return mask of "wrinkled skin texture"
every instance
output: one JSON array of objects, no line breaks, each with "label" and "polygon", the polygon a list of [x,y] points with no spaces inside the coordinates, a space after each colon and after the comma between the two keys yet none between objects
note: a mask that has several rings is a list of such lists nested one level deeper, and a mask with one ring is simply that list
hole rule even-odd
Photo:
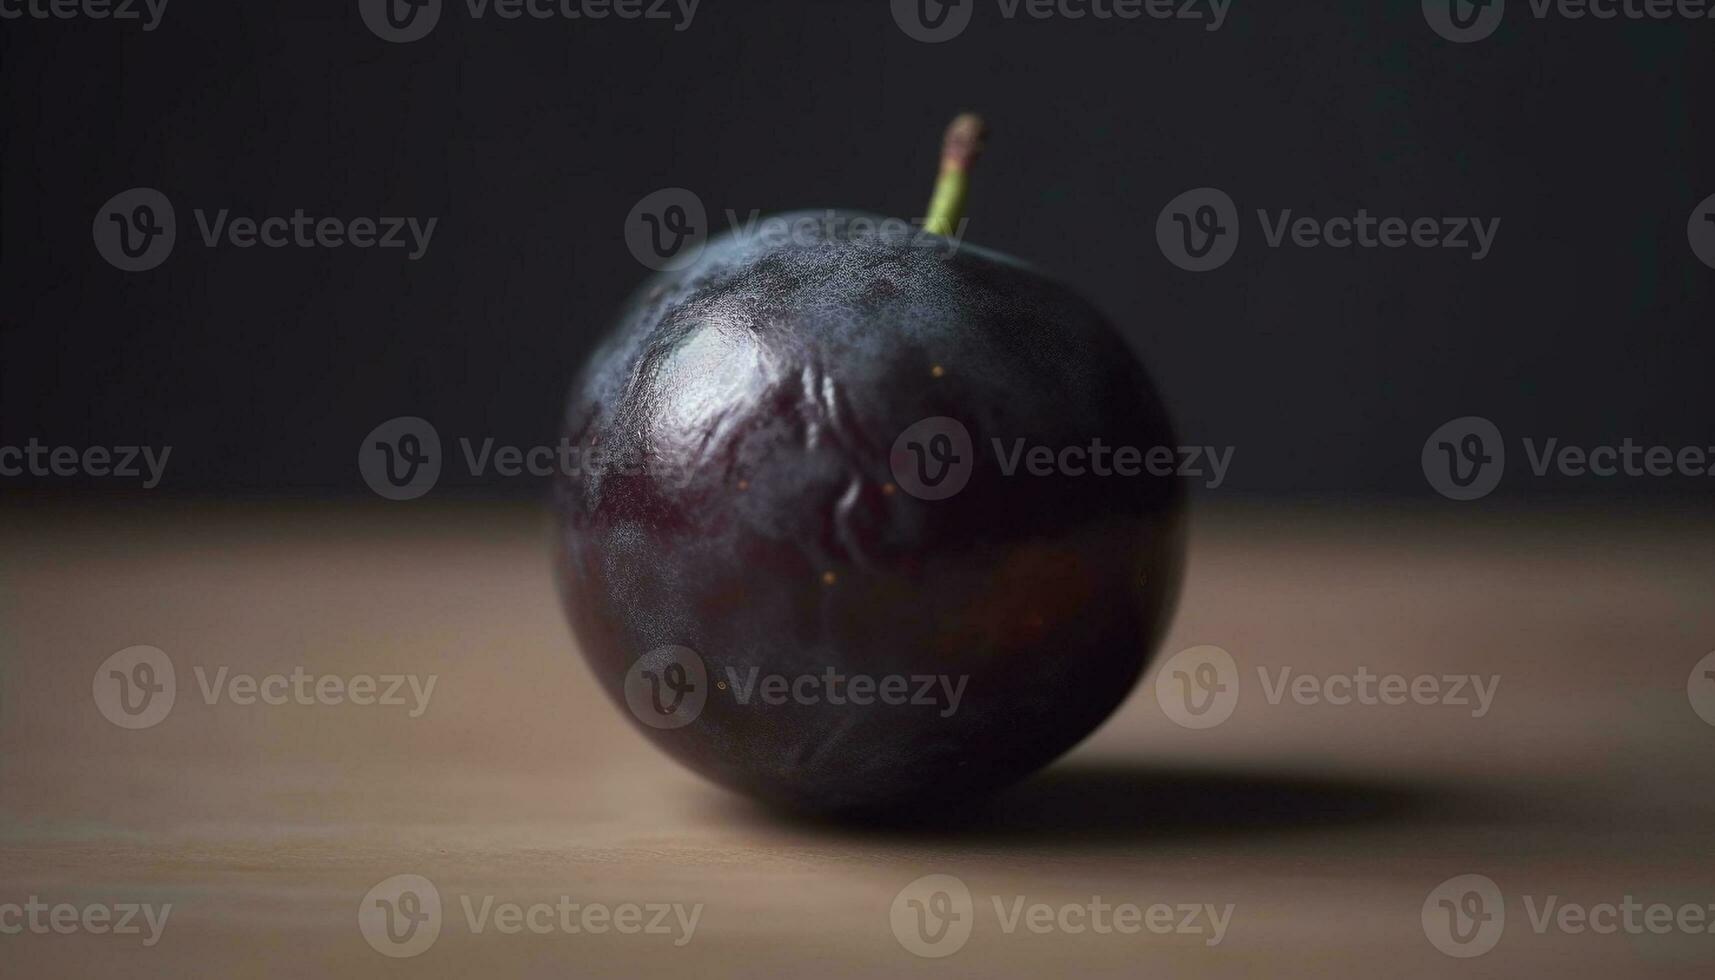
[{"label": "wrinkled skin texture", "polygon": [[[1182,569],[1183,489],[1173,477],[1004,474],[992,440],[1028,446],[1175,446],[1165,411],[1137,358],[1094,309],[1071,291],[1017,261],[967,245],[950,255],[946,239],[833,235],[787,244],[728,236],[712,241],[693,265],[645,283],[575,385],[565,427],[572,444],[640,465],[589,465],[557,482],[561,589],[572,627],[596,676],[625,711],[624,676],[643,654],[668,644],[693,648],[707,665],[708,703],[693,723],[671,731],[637,726],[668,753],[713,780],[778,805],[823,812],[919,812],[970,801],[1046,764],[1099,726],[1135,685],[1170,615]],[[764,703],[757,693],[741,704],[735,684],[752,673],[825,676],[830,666],[843,676],[934,675],[969,678],[956,711],[940,686],[934,704]],[[895,487],[889,458],[901,430],[928,416],[953,416],[971,431],[976,461],[967,487],[948,500],[922,501]]]}]

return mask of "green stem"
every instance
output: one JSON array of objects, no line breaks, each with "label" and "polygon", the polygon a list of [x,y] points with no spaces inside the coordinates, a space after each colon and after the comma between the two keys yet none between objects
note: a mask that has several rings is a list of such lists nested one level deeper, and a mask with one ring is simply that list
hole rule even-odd
[{"label": "green stem", "polygon": [[928,212],[925,228],[931,234],[951,236],[964,214],[969,184],[968,175],[962,170],[945,169],[941,172],[937,180]]},{"label": "green stem", "polygon": [[948,236],[954,233],[964,216],[969,185],[968,171],[982,150],[987,131],[983,120],[974,114],[964,113],[955,118],[946,131],[939,173],[925,220],[925,230],[933,234]]}]

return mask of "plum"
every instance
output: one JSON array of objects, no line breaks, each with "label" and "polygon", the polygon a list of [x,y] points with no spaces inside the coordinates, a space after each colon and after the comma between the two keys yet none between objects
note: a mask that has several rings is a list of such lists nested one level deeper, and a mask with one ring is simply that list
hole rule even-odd
[{"label": "plum", "polygon": [[963,201],[963,175],[979,144],[969,116],[952,127],[935,205],[925,231],[850,210],[786,215],[790,236],[733,233],[711,240],[696,261],[645,282],[574,384],[564,434],[582,462],[556,479],[560,590],[574,634],[598,681],[665,752],[716,782],[785,808],[843,814],[921,812],[972,801],[1048,763],[1094,730],[1134,688],[1171,614],[1183,568],[1184,488],[1173,478],[1098,473],[1059,452],[1063,447],[1174,447],[1166,409],[1138,358],[1091,303],[1027,263],[944,237]]}]

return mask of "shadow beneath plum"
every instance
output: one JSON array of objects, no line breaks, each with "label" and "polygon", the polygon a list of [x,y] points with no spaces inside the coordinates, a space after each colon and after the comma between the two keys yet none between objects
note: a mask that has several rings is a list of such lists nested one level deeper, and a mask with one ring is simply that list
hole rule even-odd
[{"label": "shadow beneath plum", "polygon": [[1075,847],[1103,843],[1143,843],[1201,837],[1246,836],[1404,825],[1429,821],[1471,803],[1444,787],[1353,777],[1265,773],[1216,769],[1175,769],[1142,764],[1076,763],[1051,768],[981,805],[962,810],[849,817],[816,816],[777,810],[731,798],[739,819],[821,835],[946,844],[969,843]]}]

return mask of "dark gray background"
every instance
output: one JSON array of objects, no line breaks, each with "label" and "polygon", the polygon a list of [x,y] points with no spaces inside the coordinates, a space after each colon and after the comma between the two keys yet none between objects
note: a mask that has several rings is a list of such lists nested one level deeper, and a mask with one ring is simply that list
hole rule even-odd
[{"label": "dark gray background", "polygon": [[[1695,260],[1684,233],[1693,206],[1715,191],[1714,23],[1534,20],[1517,0],[1494,38],[1460,46],[1435,36],[1413,3],[1236,1],[1222,31],[1172,21],[1002,20],[995,0],[979,0],[970,29],[945,45],[912,42],[881,0],[703,0],[688,32],[659,21],[476,21],[454,0],[425,40],[388,45],[363,26],[355,0],[172,0],[158,31],[115,22],[2,21],[4,109],[0,444],[171,444],[167,491],[301,495],[366,493],[355,464],[359,439],[388,417],[421,414],[449,441],[463,435],[525,445],[552,441],[567,380],[616,305],[645,274],[621,237],[628,210],[649,191],[680,184],[699,193],[713,215],[835,205],[917,216],[928,195],[941,127],[956,109],[981,109],[996,132],[975,184],[970,240],[1037,261],[1086,291],[1121,326],[1152,368],[1189,442],[1237,446],[1229,491],[1350,498],[1390,495],[1434,500],[1418,464],[1424,437],[1455,415],[1492,418],[1516,453],[1520,436],[1714,446],[1715,272]],[[1480,264],[1451,252],[1267,249],[1254,229],[1256,207],[1308,213],[1501,216],[1495,252]],[[201,248],[190,210],[198,207],[252,214],[439,216],[428,256],[408,263],[398,251]],[[1246,217],[1245,238],[1228,266],[1199,276],[1172,268],[1153,242],[1156,215],[1175,194],[1205,184],[1227,190]],[[179,248],[158,270],[126,274],[106,264],[91,245],[91,219],[108,197],[139,184],[163,190],[179,210]],[[1514,461],[1497,496],[1624,495],[1644,499],[1709,494],[1709,479],[1533,480]],[[101,482],[13,480],[0,489],[115,490]],[[528,480],[490,480],[494,493],[542,493]],[[445,487],[480,484],[449,466]]]}]

